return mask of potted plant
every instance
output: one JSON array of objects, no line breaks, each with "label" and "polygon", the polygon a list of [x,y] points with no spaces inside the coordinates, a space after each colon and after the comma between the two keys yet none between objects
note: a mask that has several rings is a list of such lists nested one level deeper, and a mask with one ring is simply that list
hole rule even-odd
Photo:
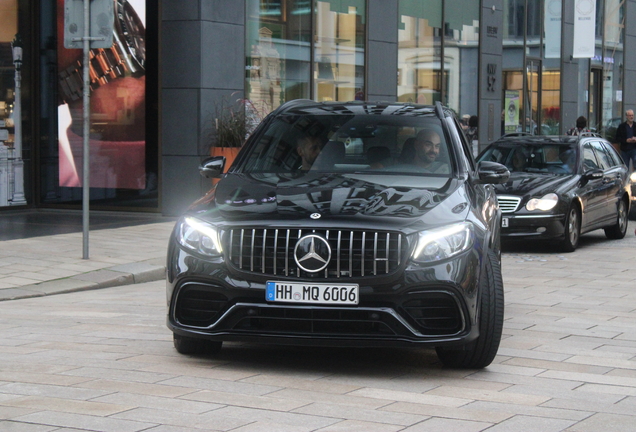
[{"label": "potted plant", "polygon": [[223,98],[216,106],[214,120],[214,125],[211,139],[210,152],[211,156],[226,156],[226,168],[230,166],[246,139],[262,119],[262,117],[259,111],[250,100],[243,98],[238,98],[233,101]]}]

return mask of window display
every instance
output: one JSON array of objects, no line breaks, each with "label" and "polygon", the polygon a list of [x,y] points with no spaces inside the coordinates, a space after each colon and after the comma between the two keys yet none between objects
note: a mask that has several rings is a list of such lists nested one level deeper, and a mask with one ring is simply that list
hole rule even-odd
[{"label": "window display", "polygon": [[365,2],[359,0],[337,1],[275,1],[247,0],[246,53],[246,96],[260,114],[267,114],[285,102],[294,99],[314,99],[319,101],[364,99],[365,13]]},{"label": "window display", "polygon": [[24,194],[24,164],[22,158],[22,142],[21,117],[21,105],[20,88],[22,59],[23,53],[21,39],[18,34],[18,5],[16,0],[0,0],[0,207],[15,205],[23,205],[27,203]]},{"label": "window display", "polygon": [[[90,127],[90,187],[101,188],[145,190],[151,186],[156,186],[156,175],[146,171],[146,130],[145,21],[145,0],[116,0],[115,5],[115,20],[114,43],[110,49],[92,49],[90,53],[91,110]],[[82,103],[83,81],[82,50],[63,48],[63,0],[58,0],[58,75],[59,95],[58,118],[59,148],[59,184],[63,187],[82,187],[83,150],[83,110]]]}]

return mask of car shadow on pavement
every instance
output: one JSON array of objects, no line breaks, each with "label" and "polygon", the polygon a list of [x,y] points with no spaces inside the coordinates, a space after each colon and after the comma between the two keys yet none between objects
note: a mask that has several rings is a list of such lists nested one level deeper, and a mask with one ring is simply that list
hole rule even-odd
[{"label": "car shadow on pavement", "polygon": [[216,364],[221,363],[220,367],[240,369],[242,371],[253,369],[259,373],[274,374],[283,373],[287,375],[296,373],[303,374],[314,374],[318,376],[339,375],[372,378],[387,378],[411,374],[421,374],[428,370],[438,373],[440,369],[445,369],[438,359],[434,349],[430,348],[366,348],[336,347],[309,347],[268,345],[232,342],[224,342],[223,347],[218,354],[196,356],[202,360],[206,358]]},{"label": "car shadow on pavement", "polygon": [[[530,242],[526,240],[522,241],[502,241],[502,253],[533,253],[556,254],[570,254],[562,250],[558,242],[542,241]],[[607,238],[602,230],[598,230],[584,235],[579,239],[577,250],[582,250],[599,245],[608,246],[613,243],[620,242],[622,240],[612,240]],[[626,239],[634,234],[632,231],[627,231]]]}]

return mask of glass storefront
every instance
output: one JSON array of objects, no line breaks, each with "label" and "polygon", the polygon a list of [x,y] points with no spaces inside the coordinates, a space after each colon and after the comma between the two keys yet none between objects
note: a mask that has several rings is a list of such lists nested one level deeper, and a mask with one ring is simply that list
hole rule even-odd
[{"label": "glass storefront", "polygon": [[602,100],[596,112],[599,122],[598,127],[607,139],[613,142],[616,129],[624,117],[622,88],[623,90],[623,42],[625,25],[624,12],[625,5],[623,1],[617,0],[604,0],[604,7],[603,18],[599,27],[603,29],[602,48],[597,50],[598,55],[594,57],[593,62],[599,73],[599,79],[603,82],[596,84],[601,93],[597,95],[598,100]]},{"label": "glass storefront", "polygon": [[552,134],[559,133],[560,105],[560,80],[561,0],[507,0],[504,4],[504,73],[502,98],[504,110],[502,114],[502,134],[520,132],[535,134]]},{"label": "glass storefront", "polygon": [[[156,92],[146,90],[157,86],[156,67],[148,68],[149,63],[156,66],[156,24],[146,25],[157,21],[156,5],[144,0],[114,1],[115,23],[113,34],[113,45],[106,49],[92,48],[90,52],[90,136],[88,141],[90,160],[90,192],[91,208],[124,208],[144,210],[158,210],[158,150]],[[83,50],[65,47],[64,20],[65,0],[41,1],[40,16],[42,22],[40,59],[41,119],[40,138],[40,200],[42,204],[78,205],[82,201],[84,144],[83,129]]]},{"label": "glass storefront", "polygon": [[[490,13],[483,2],[471,0],[399,0],[391,4],[354,0],[245,0],[232,5],[245,14],[245,21],[235,16],[233,24],[244,28],[246,38],[228,46],[245,59],[244,89],[234,81],[214,83],[204,97],[230,90],[244,95],[259,119],[289,100],[343,101],[367,99],[367,74],[375,74],[370,93],[396,97],[399,101],[431,104],[440,101],[464,119],[479,115],[480,27],[480,13]],[[0,208],[18,205],[80,208],[83,195],[83,162],[82,50],[64,47],[64,0],[0,0]],[[503,20],[498,15],[493,29],[503,40],[501,63],[501,133],[518,132],[553,134],[566,132],[574,124],[562,124],[562,91],[571,100],[565,122],[572,123],[571,111],[587,116],[589,126],[611,140],[623,116],[623,75],[626,2],[619,0],[503,0]],[[159,146],[159,27],[162,21],[159,9],[177,7],[174,3],[143,0],[110,0],[118,11],[112,47],[91,49],[90,180],[91,209],[162,211],[158,190],[161,182]],[[572,6],[577,16],[595,13],[592,30],[594,41],[561,48],[564,8]],[[396,82],[388,65],[366,64],[368,40],[383,42],[391,59],[397,48]],[[397,22],[385,22],[386,26],[397,26],[397,41],[387,29],[368,28],[367,18],[373,19],[391,7],[397,7]],[[219,28],[228,23],[200,10],[185,26],[206,22]],[[14,47],[22,47],[22,62],[14,62]],[[562,50],[574,51],[573,59],[561,59]],[[562,62],[572,76],[562,77]],[[591,55],[581,52],[591,47]],[[204,40],[193,40],[194,47]]]},{"label": "glass storefront", "polygon": [[478,95],[476,80],[478,73],[479,37],[479,2],[468,0],[441,1],[437,0],[399,0],[398,61],[398,85],[397,94],[400,101],[430,104],[440,101],[462,115],[477,115]]},{"label": "glass storefront", "polygon": [[29,85],[22,84],[28,82],[32,69],[29,59],[31,52],[29,48],[31,41],[29,33],[19,33],[28,10],[21,9],[18,0],[0,0],[0,207],[27,205],[32,199],[29,193],[32,174],[30,168],[33,154],[31,144],[31,107],[32,95]]},{"label": "glass storefront", "polygon": [[444,77],[445,71],[441,59],[443,6],[440,0],[399,0],[398,45],[398,84],[397,95],[399,101],[431,104],[442,100],[442,96],[449,91],[443,85],[449,81]]},{"label": "glass storefront", "polygon": [[324,1],[302,0],[247,0],[246,57],[246,97],[261,115],[267,114],[285,102],[293,99],[306,98],[322,101],[335,100],[345,101],[364,98],[365,0],[336,0]]}]

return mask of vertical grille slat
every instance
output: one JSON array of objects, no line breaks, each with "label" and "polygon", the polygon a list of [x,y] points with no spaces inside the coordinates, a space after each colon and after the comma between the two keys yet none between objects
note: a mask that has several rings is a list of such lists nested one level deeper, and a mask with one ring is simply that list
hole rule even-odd
[{"label": "vertical grille slat", "polygon": [[[329,279],[376,276],[390,274],[400,267],[407,252],[408,243],[404,234],[382,231],[319,229],[306,230],[296,229],[278,229],[238,228],[224,231],[224,242],[227,246],[230,262],[240,270],[274,276],[290,276],[319,279]],[[296,243],[304,235],[311,233],[326,238],[331,247],[331,261],[325,270],[314,273],[306,272],[297,265],[293,256]]]}]

